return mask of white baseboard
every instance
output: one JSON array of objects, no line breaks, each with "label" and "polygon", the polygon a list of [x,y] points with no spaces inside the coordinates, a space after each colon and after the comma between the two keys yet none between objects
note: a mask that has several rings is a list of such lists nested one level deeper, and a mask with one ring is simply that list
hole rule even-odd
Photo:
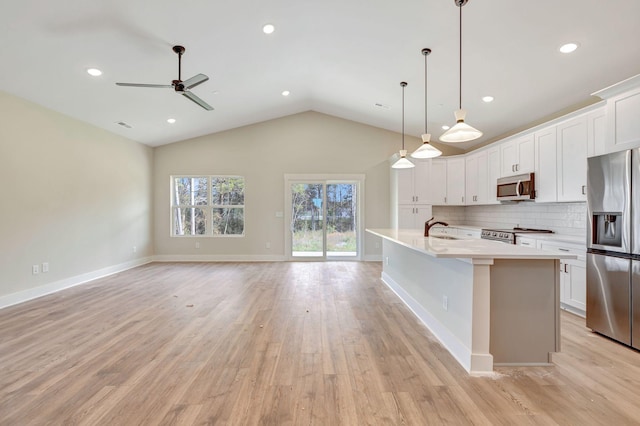
[{"label": "white baseboard", "polygon": [[277,262],[286,260],[286,256],[276,255],[157,255],[153,257],[153,261],[158,262]]},{"label": "white baseboard", "polygon": [[94,280],[152,262],[152,257],[145,257],[94,271],[60,280],[36,287],[2,296],[0,296],[0,309],[21,303],[63,290],[68,288],[87,283]]}]

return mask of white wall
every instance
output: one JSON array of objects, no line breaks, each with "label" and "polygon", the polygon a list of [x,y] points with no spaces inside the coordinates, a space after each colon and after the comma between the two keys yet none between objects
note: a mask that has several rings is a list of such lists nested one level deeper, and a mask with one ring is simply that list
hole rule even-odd
[{"label": "white wall", "polygon": [[453,224],[464,224],[490,228],[511,228],[516,226],[543,229],[549,229],[557,233],[576,236],[584,236],[586,242],[587,211],[586,203],[582,202],[570,203],[538,203],[523,202],[514,204],[458,207],[433,206],[433,215],[439,220],[449,221]]},{"label": "white wall", "polygon": [[[29,298],[90,278],[97,272],[106,272],[140,262],[153,254],[151,201],[152,149],[0,91],[0,181],[3,185],[0,213],[0,307],[17,301],[24,296]],[[32,265],[37,264],[41,267],[43,262],[49,262],[50,272],[32,275]]]},{"label": "white wall", "polygon": [[[284,174],[365,174],[365,203],[364,214],[366,227],[389,227],[389,158],[400,146],[400,134],[314,112],[307,112],[155,148],[155,249],[160,259],[217,259],[227,257],[235,259],[284,259],[284,219],[275,217],[275,213],[284,211]],[[182,174],[224,174],[245,176],[245,238],[183,238],[170,236],[170,176]],[[365,235],[365,257],[370,258],[382,253],[375,245],[376,239]],[[406,137],[406,143],[409,150],[421,144],[418,138]],[[270,242],[271,249],[265,248],[266,242]],[[194,248],[197,240],[201,248]]]}]

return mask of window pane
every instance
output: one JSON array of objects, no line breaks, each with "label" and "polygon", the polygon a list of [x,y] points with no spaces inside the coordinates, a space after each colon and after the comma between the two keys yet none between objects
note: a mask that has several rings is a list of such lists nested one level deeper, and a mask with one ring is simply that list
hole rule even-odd
[{"label": "window pane", "polygon": [[176,199],[172,200],[173,204],[186,205],[207,205],[208,177],[179,177],[174,179],[174,187]]},{"label": "window pane", "polygon": [[216,208],[212,209],[212,229],[214,235],[243,235],[244,231],[244,208],[239,208],[235,207],[233,208]]},{"label": "window pane", "polygon": [[198,208],[174,208],[174,225],[175,235],[206,235],[206,222],[204,209]]},{"label": "window pane", "polygon": [[244,205],[244,177],[214,177],[212,180],[212,205]]}]

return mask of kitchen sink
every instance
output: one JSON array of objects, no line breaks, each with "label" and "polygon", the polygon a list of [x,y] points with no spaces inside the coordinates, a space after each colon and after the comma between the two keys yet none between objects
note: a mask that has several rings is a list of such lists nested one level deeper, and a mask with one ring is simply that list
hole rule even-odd
[{"label": "kitchen sink", "polygon": [[447,235],[431,235],[431,237],[440,239],[449,240],[457,240],[458,238]]}]

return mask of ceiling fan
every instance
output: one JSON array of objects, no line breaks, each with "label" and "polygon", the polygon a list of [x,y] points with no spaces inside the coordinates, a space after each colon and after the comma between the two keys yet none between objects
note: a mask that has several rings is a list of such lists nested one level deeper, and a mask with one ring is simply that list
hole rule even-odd
[{"label": "ceiling fan", "polygon": [[172,49],[178,56],[178,79],[172,81],[171,85],[148,84],[128,83],[123,83],[117,82],[116,85],[121,86],[141,87],[152,88],[173,88],[175,92],[180,93],[206,110],[213,110],[214,108],[190,91],[193,87],[205,82],[210,78],[203,74],[198,74],[184,81],[181,80],[181,58],[185,51],[183,46],[175,45]]}]

